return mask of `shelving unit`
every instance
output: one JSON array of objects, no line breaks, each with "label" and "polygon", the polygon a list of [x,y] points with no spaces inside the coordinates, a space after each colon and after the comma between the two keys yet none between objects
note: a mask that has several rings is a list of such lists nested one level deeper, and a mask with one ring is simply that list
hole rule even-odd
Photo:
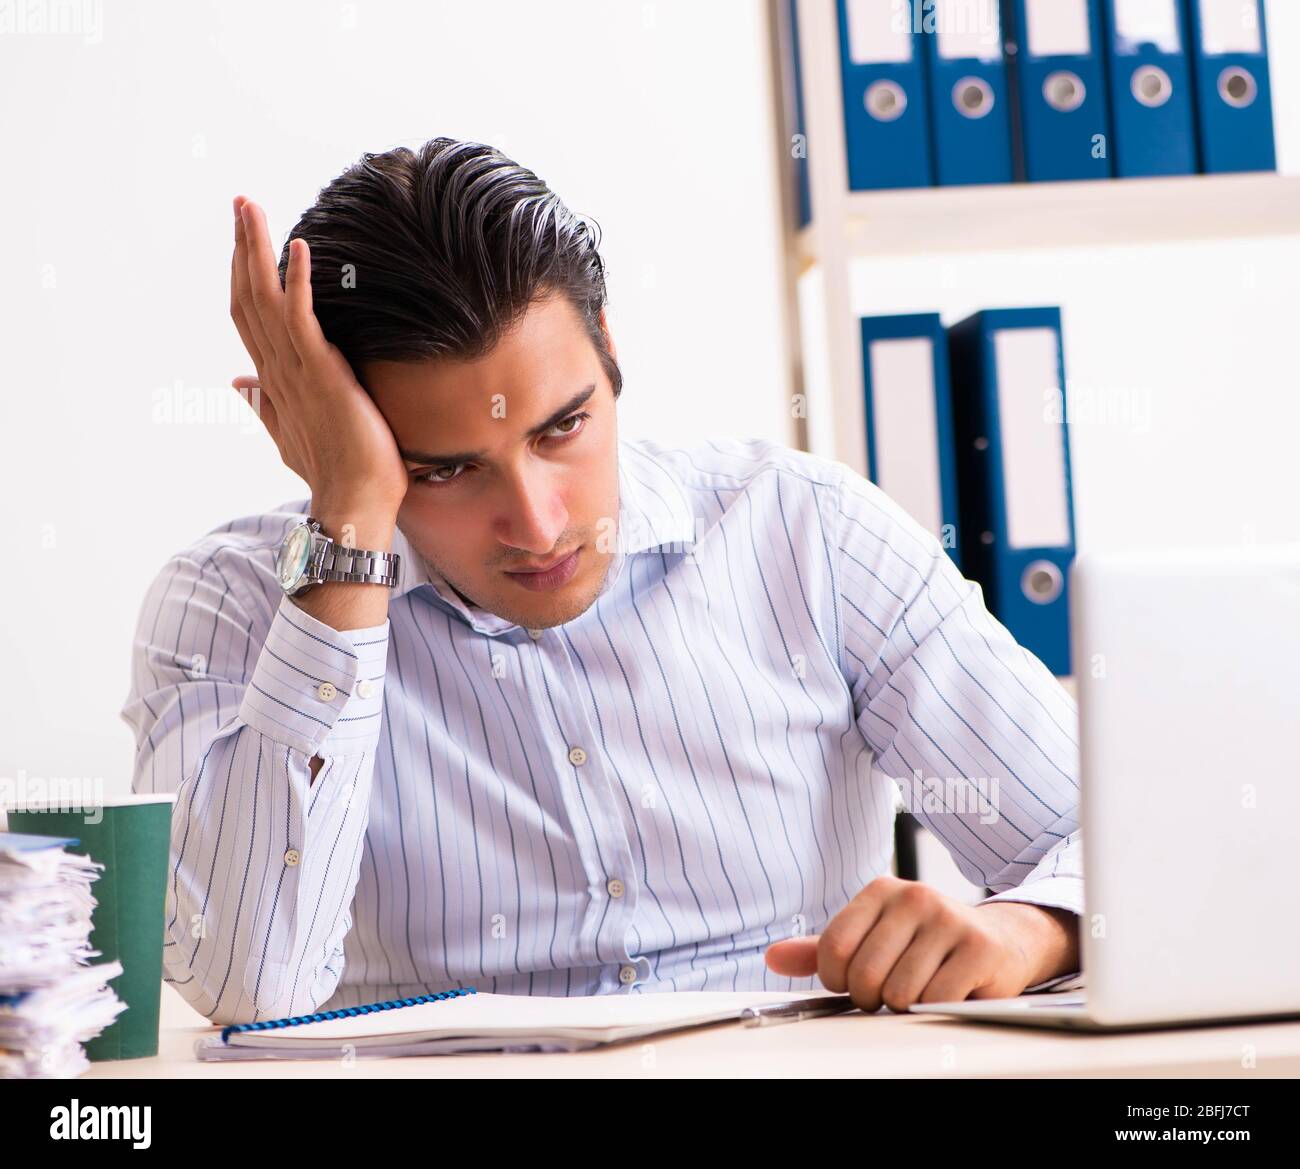
[{"label": "shelving unit", "polygon": [[[875,258],[1040,248],[1140,245],[1171,241],[1300,235],[1300,178],[1266,174],[1195,175],[1145,180],[1118,179],[1064,183],[1037,183],[864,192],[849,191],[835,0],[796,0],[812,221],[806,228],[798,225],[798,193],[788,158],[795,97],[793,79],[785,65],[792,33],[786,0],[768,0],[775,61],[785,255],[788,336],[796,392],[807,392],[798,281],[815,270],[820,273],[830,402],[808,402],[808,411],[831,409],[834,450],[823,452],[867,473],[861,343],[850,291],[851,270]],[[810,425],[796,418],[794,443],[808,449]]]},{"label": "shelving unit", "polygon": [[[1300,235],[1300,178],[1268,174],[1193,175],[1159,179],[1040,183],[857,192],[849,191],[835,0],[795,0],[812,220],[799,227],[799,191],[789,159],[796,98],[791,69],[789,0],[768,0],[776,89],[785,272],[787,350],[791,356],[793,393],[804,395],[809,414],[829,409],[831,421],[794,418],[794,444],[808,450],[813,431],[826,436],[833,449],[817,450],[867,474],[861,334],[852,300],[851,277],[864,264],[910,256],[1127,245]],[[806,354],[799,291],[802,280],[818,279],[823,352]],[[917,878],[916,823],[903,816],[897,834],[898,875]],[[966,886],[955,865],[940,863],[938,872],[924,877],[964,900],[978,900],[983,892]],[[807,367],[822,364],[829,400],[808,400]],[[1062,677],[1061,682],[1073,696],[1076,680]]]}]

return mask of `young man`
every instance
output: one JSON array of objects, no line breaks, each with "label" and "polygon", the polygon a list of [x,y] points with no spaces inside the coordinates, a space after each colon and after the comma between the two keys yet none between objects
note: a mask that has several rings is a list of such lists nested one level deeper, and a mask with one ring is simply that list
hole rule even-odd
[{"label": "young man", "polygon": [[[1081,893],[1075,705],[1056,680],[993,619],[936,541],[876,487],[843,466],[769,443],[724,440],[681,451],[617,439],[616,406],[623,382],[604,312],[605,282],[595,233],[534,175],[483,144],[443,140],[366,157],[326,187],[295,228],[277,269],[263,212],[237,198],[231,312],[254,364],[260,419],[312,498],[220,527],[168,562],[142,606],[126,718],[137,736],[136,791],[176,791],[165,952],[168,981],[214,1022],[252,1021],[458,987],[531,994],[828,987],[871,1011],[925,1001],[1013,995],[1075,973]],[[927,793],[916,811],[972,881],[1001,892],[975,907],[890,875],[895,792],[890,776]]]}]

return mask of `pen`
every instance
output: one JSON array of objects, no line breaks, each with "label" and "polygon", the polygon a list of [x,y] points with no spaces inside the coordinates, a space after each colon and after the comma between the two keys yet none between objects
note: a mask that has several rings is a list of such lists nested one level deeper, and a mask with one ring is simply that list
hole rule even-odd
[{"label": "pen", "polygon": [[747,1027],[766,1026],[799,1021],[805,1019],[845,1012],[856,1009],[850,995],[822,996],[806,999],[744,1008],[739,1016],[742,1025]]}]

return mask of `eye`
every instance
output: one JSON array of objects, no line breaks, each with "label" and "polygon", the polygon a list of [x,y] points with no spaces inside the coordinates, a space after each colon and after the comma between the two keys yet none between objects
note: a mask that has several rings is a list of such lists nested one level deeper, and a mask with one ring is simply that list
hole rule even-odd
[{"label": "eye", "polygon": [[576,434],[582,429],[590,415],[588,411],[580,411],[564,419],[553,427],[547,432],[546,437],[552,437],[562,439],[566,439]]},{"label": "eye", "polygon": [[[413,476],[414,481],[425,486],[439,486],[453,482],[461,477],[464,470],[469,464],[457,464],[436,467]],[[452,474],[445,474],[445,472],[452,472]]]},{"label": "eye", "polygon": [[[450,484],[464,478],[464,473],[472,465],[467,463],[443,465],[413,474],[412,481],[422,486],[435,488]],[[565,441],[577,435],[584,427],[590,416],[589,411],[579,411],[563,419],[544,433],[542,437],[561,442]]]}]

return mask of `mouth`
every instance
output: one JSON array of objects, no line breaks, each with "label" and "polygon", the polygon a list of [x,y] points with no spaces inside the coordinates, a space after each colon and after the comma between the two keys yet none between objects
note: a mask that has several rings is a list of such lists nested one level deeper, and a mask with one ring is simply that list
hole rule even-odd
[{"label": "mouth", "polygon": [[577,569],[582,546],[580,546],[567,555],[543,567],[523,570],[507,570],[504,574],[520,586],[533,591],[550,591],[563,586],[572,578]]}]

